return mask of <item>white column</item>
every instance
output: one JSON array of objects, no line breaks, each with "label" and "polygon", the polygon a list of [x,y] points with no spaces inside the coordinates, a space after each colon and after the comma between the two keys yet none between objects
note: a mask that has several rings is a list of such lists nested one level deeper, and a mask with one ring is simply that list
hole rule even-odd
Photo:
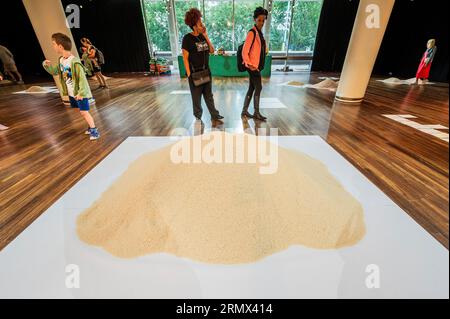
[{"label": "white column", "polygon": [[178,55],[180,54],[178,40],[178,31],[176,18],[175,11],[175,5],[174,0],[167,0],[168,21],[170,45],[171,47],[172,57],[175,69],[176,68],[178,68]]},{"label": "white column", "polygon": [[[78,58],[77,46],[73,39],[71,31],[67,26],[65,13],[60,0],[23,0],[24,5],[45,57],[53,63],[56,63],[58,59],[58,55],[53,49],[51,36],[55,33],[60,32],[69,36],[73,42],[72,53]],[[68,102],[68,97],[62,95],[62,93],[59,81],[59,76],[54,78],[57,86],[60,90],[61,96],[64,102]]]},{"label": "white column", "polygon": [[266,10],[268,10],[268,14],[266,22],[264,28],[264,35],[267,45],[269,48],[270,50],[270,32],[272,17],[273,4],[273,0],[265,0],[264,5]]},{"label": "white column", "polygon": [[355,21],[340,80],[335,99],[342,102],[357,103],[361,102],[364,98],[373,69],[387,26],[395,1],[396,0],[360,0],[359,6]]}]

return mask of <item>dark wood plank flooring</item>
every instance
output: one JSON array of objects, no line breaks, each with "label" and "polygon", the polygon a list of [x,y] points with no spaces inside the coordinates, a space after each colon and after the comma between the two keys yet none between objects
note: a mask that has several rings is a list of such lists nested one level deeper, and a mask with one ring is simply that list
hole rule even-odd
[{"label": "dark wood plank flooring", "polygon": [[[181,127],[192,129],[193,120],[189,95],[168,95],[173,90],[188,90],[187,83],[176,76],[155,78],[138,75],[117,74],[110,80],[111,90],[93,90],[97,103],[92,113],[102,134],[100,141],[92,142],[82,133],[87,126],[76,112],[61,105],[59,95],[32,96],[11,94],[20,87],[0,87],[0,123],[11,127],[6,131],[0,131],[0,250],[8,244],[89,171],[129,136],[168,136],[172,129]],[[276,85],[291,80],[316,83],[322,74],[297,74],[288,76],[276,75],[264,82],[263,97],[278,97],[288,108],[263,110],[269,118],[268,122],[257,127],[279,128],[279,135],[320,135],[448,249],[449,184],[448,179],[449,148],[448,143],[386,118],[382,114],[409,114],[417,116],[420,123],[449,125],[449,106],[448,85],[426,86],[391,86],[372,80],[364,103],[358,106],[341,104],[334,101],[332,92],[286,87]],[[240,117],[241,107],[247,84],[247,79],[217,78],[214,82],[215,99],[220,112],[226,116],[223,128],[256,128],[253,121],[243,122]],[[207,127],[211,125],[205,108],[204,119]]]}]

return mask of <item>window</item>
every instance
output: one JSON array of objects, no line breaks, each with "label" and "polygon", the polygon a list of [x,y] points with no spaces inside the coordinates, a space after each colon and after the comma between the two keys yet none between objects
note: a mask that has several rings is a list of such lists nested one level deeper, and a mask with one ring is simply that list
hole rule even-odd
[{"label": "window", "polygon": [[253,13],[256,8],[265,4],[263,0],[239,0],[235,2],[235,6],[234,10],[235,14],[235,26],[234,30],[235,36],[234,49],[232,50],[237,50],[238,46],[244,41],[249,30],[253,27],[254,23],[253,17]]},{"label": "window", "polygon": [[204,19],[208,30],[208,34],[216,50],[222,48],[227,51],[233,51],[233,0],[205,0],[205,12]]},{"label": "window", "polygon": [[171,51],[170,43],[168,21],[168,17],[167,4],[166,0],[143,0],[143,6],[144,16],[148,35],[152,45],[153,51]]},{"label": "window", "polygon": [[313,53],[318,26],[322,4],[322,0],[297,0],[294,7],[293,16],[293,22],[291,34],[291,38],[289,50],[295,52],[302,52]]},{"label": "window", "polygon": [[179,42],[179,48],[181,48],[182,40],[184,35],[192,31],[184,22],[185,14],[188,10],[192,8],[196,8],[203,12],[203,0],[175,0],[175,11],[178,30]]},{"label": "window", "polygon": [[[239,45],[244,41],[248,31],[253,25],[253,13],[257,6],[272,6],[271,15],[271,24],[267,26],[270,35],[266,35],[270,51],[276,55],[285,55],[289,42],[289,55],[311,55],[314,50],[316,36],[322,5],[322,0],[186,0],[142,0],[145,23],[153,50],[168,57],[172,57],[181,51],[181,44],[183,36],[192,30],[184,24],[185,13],[191,8],[198,8],[203,14],[203,19],[207,27],[209,36],[216,49],[222,48],[226,51],[236,51]],[[174,9],[169,5],[174,4]]]},{"label": "window", "polygon": [[273,3],[272,14],[272,18],[270,32],[270,40],[269,49],[272,51],[285,51],[289,33],[290,22],[289,17],[290,19],[291,6],[290,8],[291,0],[275,0]]}]

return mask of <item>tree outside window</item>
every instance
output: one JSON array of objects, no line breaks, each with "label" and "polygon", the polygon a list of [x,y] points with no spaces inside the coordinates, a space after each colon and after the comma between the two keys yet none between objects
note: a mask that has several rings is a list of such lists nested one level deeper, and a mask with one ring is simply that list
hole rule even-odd
[{"label": "tree outside window", "polygon": [[[234,51],[244,41],[248,31],[253,25],[253,12],[255,8],[264,4],[264,0],[174,0],[179,45],[180,49],[183,36],[191,31],[189,27],[184,24],[184,15],[190,8],[195,7],[204,12],[204,19],[211,40],[217,49],[223,48],[227,51]],[[322,0],[296,0],[293,8],[291,8],[292,0],[274,0],[273,5],[269,47],[271,51],[285,51],[289,34],[290,19],[292,14],[292,25],[290,47],[290,52],[305,52],[309,53],[313,51],[322,4]],[[167,6],[167,0],[143,0],[143,7],[148,34],[154,51],[160,51],[170,52],[169,21]]]},{"label": "tree outside window", "polygon": [[168,14],[166,2],[165,0],[143,0],[143,6],[144,14],[147,31],[149,34],[154,51],[170,51],[169,27],[168,26]]}]

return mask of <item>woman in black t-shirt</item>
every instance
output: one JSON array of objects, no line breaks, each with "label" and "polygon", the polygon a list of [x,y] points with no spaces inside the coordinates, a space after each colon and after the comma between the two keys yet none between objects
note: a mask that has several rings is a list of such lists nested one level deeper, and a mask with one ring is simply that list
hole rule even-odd
[{"label": "woman in black t-shirt", "polygon": [[183,59],[189,83],[192,98],[194,115],[197,120],[201,120],[203,111],[201,104],[201,97],[203,96],[213,121],[220,121],[224,118],[219,113],[215,106],[212,90],[212,82],[210,81],[196,87],[192,78],[193,73],[205,70],[209,70],[209,54],[214,52],[214,48],[207,34],[206,29],[201,19],[201,12],[197,9],[193,8],[186,12],[185,18],[185,22],[192,30],[192,32],[185,35],[182,42]]}]

